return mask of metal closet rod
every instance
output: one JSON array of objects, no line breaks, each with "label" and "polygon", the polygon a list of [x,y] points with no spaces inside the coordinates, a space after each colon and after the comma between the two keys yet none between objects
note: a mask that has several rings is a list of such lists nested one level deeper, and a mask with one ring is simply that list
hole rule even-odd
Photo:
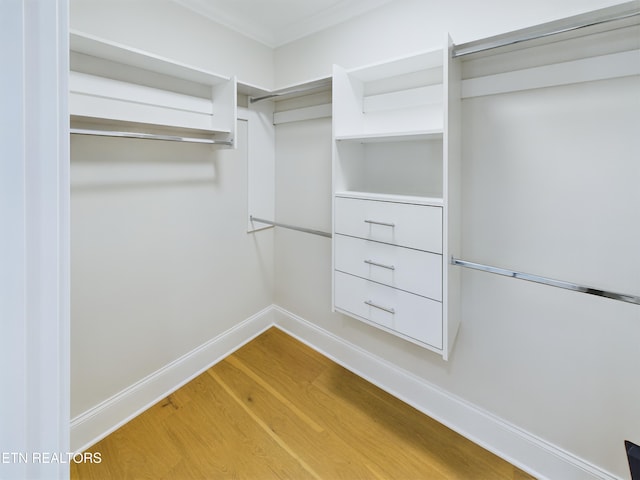
[{"label": "metal closet rod", "polygon": [[636,0],[586,13],[499,35],[454,46],[452,55],[454,58],[536,39],[573,31],[588,27],[625,19],[640,15],[640,9]]},{"label": "metal closet rod", "polygon": [[255,103],[264,100],[292,94],[305,93],[325,87],[331,85],[331,80],[327,79],[311,85],[304,87],[293,89],[285,89],[273,92],[269,94],[263,96],[255,97],[249,97],[249,103]]},{"label": "metal closet rod", "polygon": [[451,257],[451,264],[459,266],[496,274],[556,287],[607,298],[625,302],[640,305],[640,296],[623,294],[558,280],[540,276],[477,263],[467,261]]},{"label": "metal closet rod", "polygon": [[153,140],[172,141],[192,143],[211,144],[215,144],[233,146],[233,141],[219,140],[212,139],[187,137],[168,135],[133,132],[126,132],[102,130],[80,129],[73,128],[69,130],[71,134],[114,137],[125,138],[148,139]]},{"label": "metal closet rod", "polygon": [[325,237],[332,238],[332,234],[327,232],[301,227],[291,225],[277,222],[269,220],[258,218],[251,215],[249,220],[252,222],[264,223],[265,224],[284,228]]}]

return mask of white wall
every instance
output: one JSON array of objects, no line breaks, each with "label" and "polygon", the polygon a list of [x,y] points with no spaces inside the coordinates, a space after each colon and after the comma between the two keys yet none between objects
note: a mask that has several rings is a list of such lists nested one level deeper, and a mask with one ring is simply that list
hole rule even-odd
[{"label": "white wall", "polygon": [[70,28],[149,52],[226,76],[237,76],[238,81],[268,89],[273,88],[274,76],[273,49],[203,17],[169,0],[71,0]]},{"label": "white wall", "polygon": [[[331,233],[332,226],[331,213],[331,118],[301,121],[276,126],[276,218],[281,222]],[[331,306],[331,239],[290,230],[277,229],[275,246],[276,284],[275,303],[291,310],[313,322],[329,317]]]},{"label": "white wall", "polygon": [[239,150],[221,150],[204,145],[74,136],[71,143],[72,271],[72,418],[80,414],[224,332],[272,303],[273,291],[273,232],[250,235],[246,233],[247,198],[246,121],[239,123]]},{"label": "white wall", "polygon": [[[639,306],[464,269],[462,281],[463,317],[457,342],[448,363],[434,354],[347,317],[331,313],[331,248],[329,239],[279,229],[276,236],[276,304],[341,338],[508,422],[578,459],[621,478],[629,478],[623,440],[640,441],[640,417],[637,413],[640,395],[636,369],[640,361],[640,310]],[[637,208],[640,203],[640,141],[637,134],[640,117],[639,80],[638,76],[467,99],[463,101],[463,258],[484,263],[637,295],[640,291],[640,225]],[[277,126],[276,210],[279,221],[327,229],[332,225],[327,200],[331,187],[331,120],[321,119]]]},{"label": "white wall", "polygon": [[396,0],[366,14],[278,48],[275,53],[276,77],[276,87],[282,87],[330,76],[333,63],[348,68],[375,63],[417,52],[439,48],[444,44],[448,32],[456,44],[458,44],[621,3],[619,0],[543,0],[531,2],[504,0],[491,0],[479,2],[474,0]]},{"label": "white wall", "polygon": [[[640,154],[640,143],[634,131],[640,123],[640,103],[635,95],[640,79],[635,77],[465,100],[464,117],[464,183],[463,256],[477,261],[636,295],[640,292],[639,224],[629,220],[638,217],[640,168],[636,160]],[[638,306],[467,271],[463,279],[463,326],[455,360],[469,368],[469,376],[455,387],[461,396],[494,412],[533,433],[619,476],[626,475],[627,467],[622,446],[624,439],[640,440],[639,384],[631,380],[640,357],[636,342],[640,336],[640,310]]]},{"label": "white wall", "polygon": [[[78,418],[110,399],[118,398],[134,385],[241,323],[273,302],[273,230],[247,235],[247,121],[238,121],[238,150],[226,150],[204,145],[80,136],[73,136],[71,146],[72,271],[71,306],[71,418]],[[167,0],[133,1],[73,0],[71,4],[71,25],[73,29],[228,76],[237,75],[241,81],[270,87],[273,81],[272,50],[201,17]],[[91,423],[89,437],[83,425],[71,442],[73,448],[80,448],[102,431]],[[131,406],[124,400],[116,417]]]}]

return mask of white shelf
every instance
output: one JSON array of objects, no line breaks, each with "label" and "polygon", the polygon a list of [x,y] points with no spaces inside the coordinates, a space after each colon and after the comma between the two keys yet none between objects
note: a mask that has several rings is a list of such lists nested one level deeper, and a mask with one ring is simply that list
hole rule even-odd
[{"label": "white shelf", "polygon": [[220,75],[138,49],[107,40],[88,34],[72,30],[69,39],[71,51],[90,56],[169,76],[196,83],[207,85],[216,85],[230,80],[230,77]]},{"label": "white shelf", "polygon": [[350,139],[379,139],[386,142],[386,137],[401,137],[441,135],[444,130],[444,96],[443,71],[444,51],[440,49],[358,69],[345,70],[336,65],[333,74],[334,98],[334,135],[337,140]]},{"label": "white shelf", "polygon": [[98,123],[115,123],[116,128],[140,125],[144,131],[156,127],[204,132],[223,142],[228,142],[233,145],[236,129],[237,107],[237,87],[235,78],[220,75],[147,52],[90,35],[75,31],[70,33],[70,82],[69,111],[73,119]]},{"label": "white shelf", "polygon": [[354,135],[339,135],[334,138],[337,141],[364,143],[400,142],[403,141],[420,141],[441,140],[443,137],[443,133],[442,129],[436,129],[434,130],[427,130],[400,132],[386,133],[352,134]]},{"label": "white shelf", "polygon": [[379,79],[409,74],[419,71],[442,67],[443,61],[442,49],[435,49],[433,50],[398,58],[388,61],[347,70],[347,74],[364,82],[371,82]]},{"label": "white shelf", "polygon": [[388,202],[410,204],[425,205],[441,207],[443,206],[443,199],[439,197],[432,197],[409,195],[388,194],[372,192],[348,191],[336,191],[334,196],[344,198],[349,198]]}]

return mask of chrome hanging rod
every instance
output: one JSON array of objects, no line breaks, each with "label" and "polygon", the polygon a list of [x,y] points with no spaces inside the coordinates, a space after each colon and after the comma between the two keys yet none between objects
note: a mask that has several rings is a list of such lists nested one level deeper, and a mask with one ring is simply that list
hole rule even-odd
[{"label": "chrome hanging rod", "polygon": [[266,95],[257,97],[249,97],[249,102],[254,103],[265,100],[282,96],[295,94],[306,93],[323,88],[327,87],[331,85],[331,79],[324,79],[300,88],[286,89],[278,90]]},{"label": "chrome hanging rod", "polygon": [[537,283],[589,294],[616,300],[634,304],[640,305],[640,296],[623,294],[558,280],[531,274],[524,273],[463,260],[452,257],[450,263],[454,265],[510,277]]},{"label": "chrome hanging rod", "polygon": [[250,215],[250,222],[256,222],[265,224],[284,228],[325,237],[330,238],[332,237],[332,234],[327,232],[301,227],[291,225],[258,218]]},{"label": "chrome hanging rod", "polygon": [[198,138],[167,135],[132,132],[126,132],[102,130],[78,129],[73,128],[69,130],[71,134],[114,137],[144,139],[170,141],[193,143],[210,144],[233,146],[233,141],[219,140],[204,138]]},{"label": "chrome hanging rod", "polygon": [[588,27],[626,19],[640,15],[639,2],[637,0],[578,15],[491,37],[454,46],[452,55],[454,58],[536,39],[573,31]]}]

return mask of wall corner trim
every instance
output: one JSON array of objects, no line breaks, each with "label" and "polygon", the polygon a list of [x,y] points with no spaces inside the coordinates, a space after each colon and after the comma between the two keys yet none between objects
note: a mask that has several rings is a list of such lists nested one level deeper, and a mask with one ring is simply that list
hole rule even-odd
[{"label": "wall corner trim", "polygon": [[618,480],[616,476],[478,407],[394,365],[389,362],[342,339],[298,316],[275,305],[275,326],[332,360],[441,423],[521,469],[542,480],[559,478],[581,480]]}]

